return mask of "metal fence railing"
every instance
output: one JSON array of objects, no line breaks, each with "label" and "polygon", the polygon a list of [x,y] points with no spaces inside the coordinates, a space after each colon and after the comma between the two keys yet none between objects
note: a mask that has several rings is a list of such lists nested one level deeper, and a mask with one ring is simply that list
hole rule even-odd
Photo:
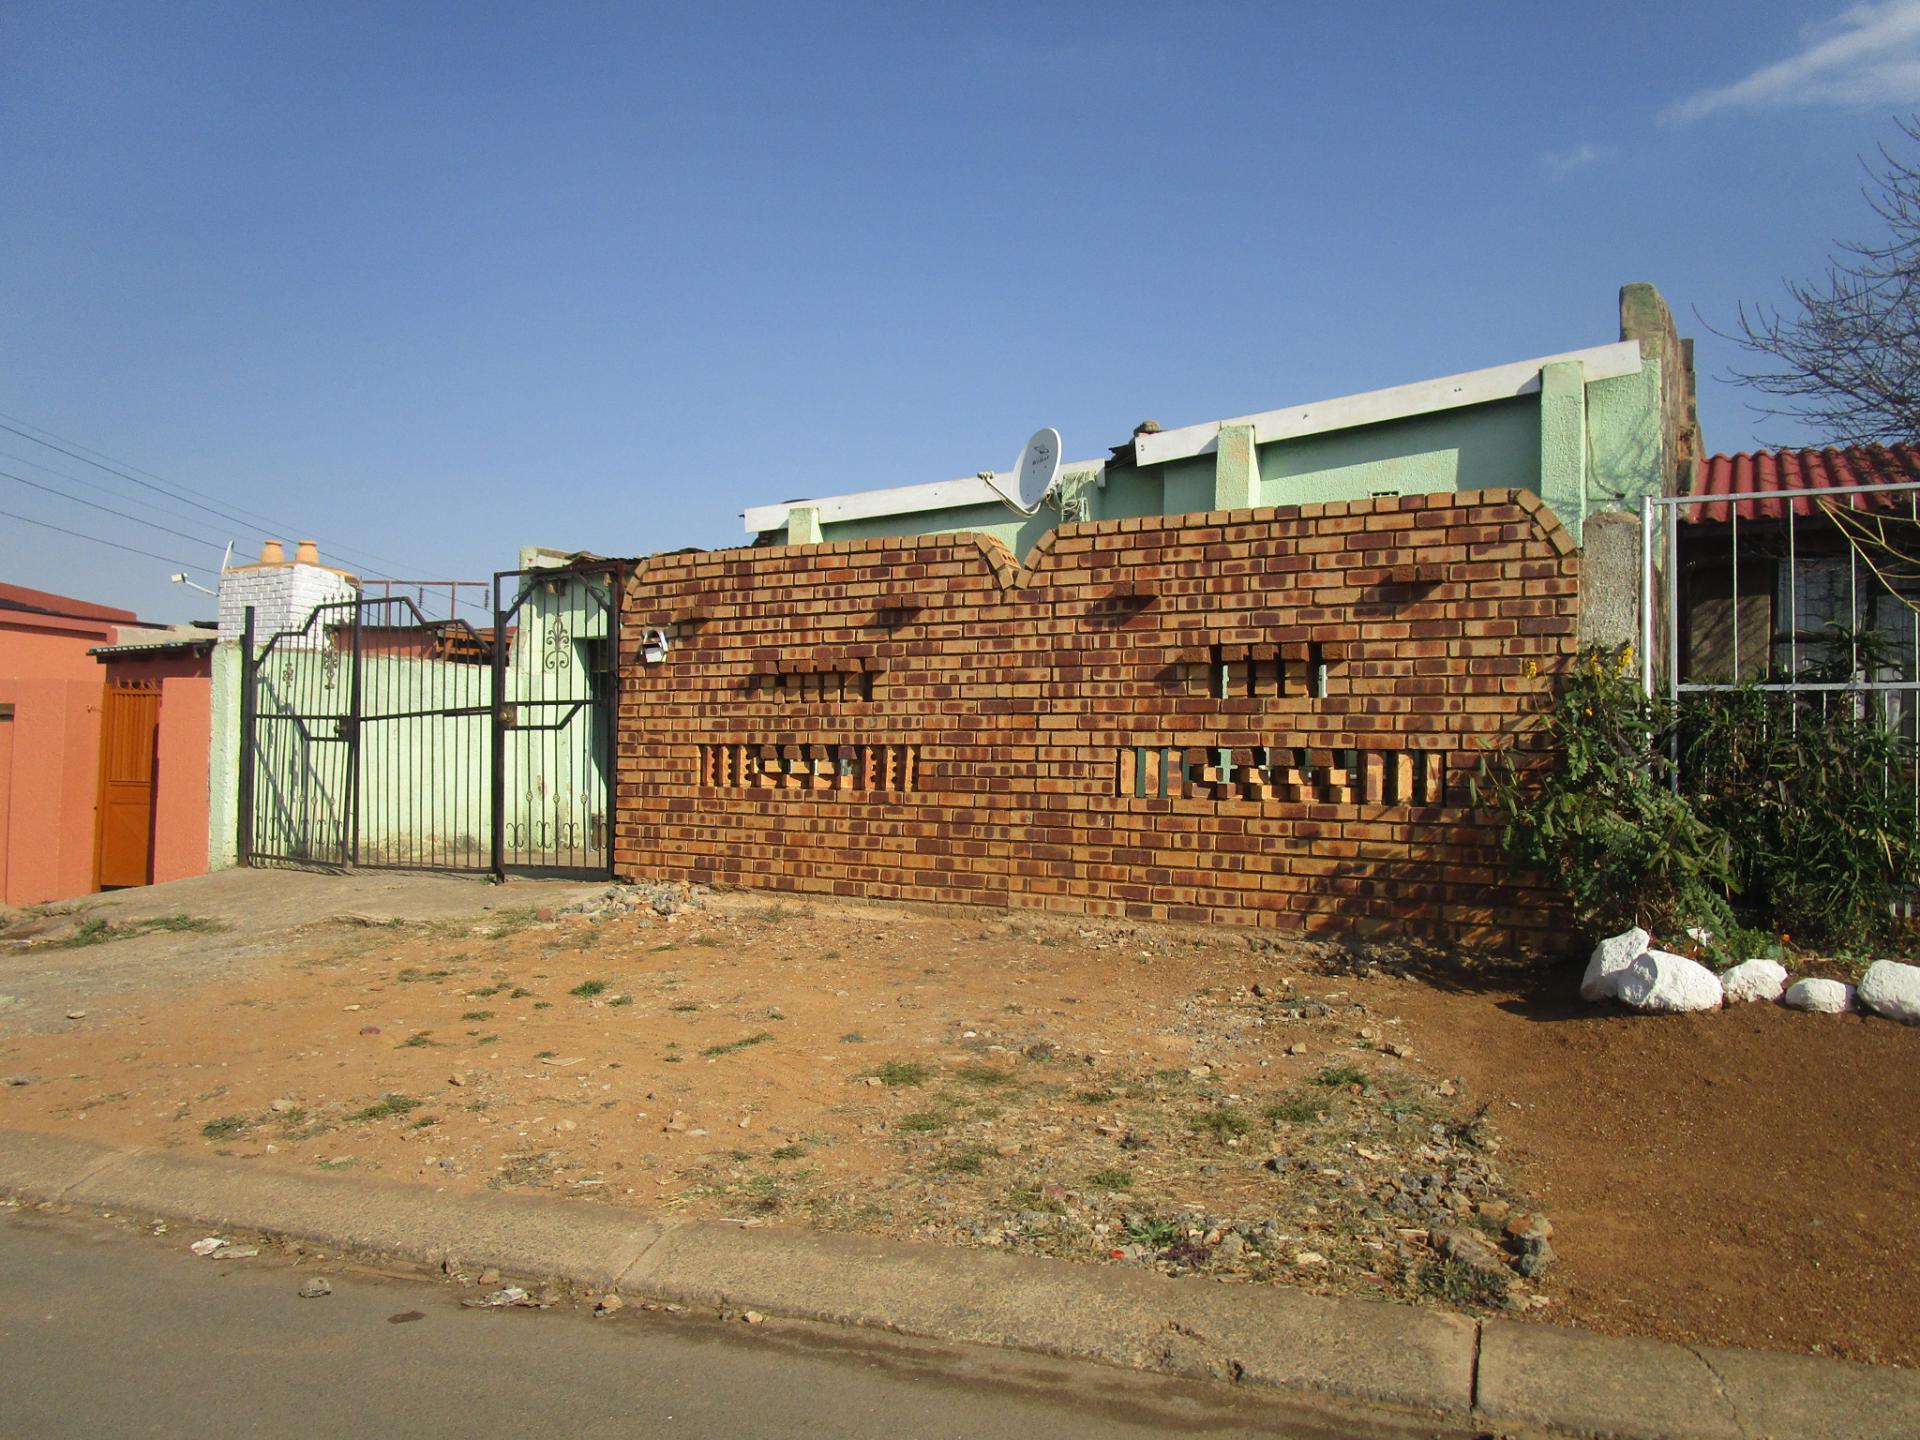
[{"label": "metal fence railing", "polygon": [[[1642,510],[1642,676],[1647,695],[1662,693],[1676,706],[1687,697],[1744,691],[1778,696],[1784,723],[1843,704],[1920,752],[1920,481],[1895,484],[1649,497]],[[1880,782],[1905,788],[1920,815],[1920,769],[1910,761]]]}]

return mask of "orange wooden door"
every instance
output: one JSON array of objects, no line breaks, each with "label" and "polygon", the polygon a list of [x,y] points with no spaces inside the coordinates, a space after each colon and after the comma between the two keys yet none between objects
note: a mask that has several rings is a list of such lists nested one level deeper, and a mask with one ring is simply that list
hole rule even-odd
[{"label": "orange wooden door", "polygon": [[99,799],[96,820],[95,888],[99,889],[146,885],[151,879],[156,760],[160,694],[157,688],[109,683],[105,686],[102,713]]}]

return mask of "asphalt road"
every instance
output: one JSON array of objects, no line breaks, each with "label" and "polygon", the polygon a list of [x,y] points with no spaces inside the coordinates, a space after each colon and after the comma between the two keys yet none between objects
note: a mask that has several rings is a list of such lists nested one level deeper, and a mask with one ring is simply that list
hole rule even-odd
[{"label": "asphalt road", "polygon": [[[546,1440],[624,1436],[749,1437],[996,1437],[1122,1440],[1180,1435],[1289,1437],[1293,1440],[1450,1440],[1473,1433],[1388,1414],[976,1348],[928,1344],[775,1321],[755,1325],[631,1308],[602,1321],[579,1309],[476,1311],[458,1303],[475,1293],[446,1283],[295,1264],[270,1252],[252,1260],[197,1259],[182,1231],[157,1237],[113,1222],[16,1210],[0,1212],[0,1435],[12,1440],[137,1436],[228,1437],[541,1437]],[[331,1296],[301,1300],[298,1287],[315,1272],[331,1280]]]}]

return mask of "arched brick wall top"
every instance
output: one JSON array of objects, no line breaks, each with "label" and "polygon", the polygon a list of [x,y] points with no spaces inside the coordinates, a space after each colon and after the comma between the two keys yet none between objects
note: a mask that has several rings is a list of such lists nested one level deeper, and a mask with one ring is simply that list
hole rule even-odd
[{"label": "arched brick wall top", "polygon": [[[1560,923],[1550,897],[1505,865],[1490,818],[1469,808],[1467,778],[1488,738],[1520,731],[1576,647],[1579,559],[1565,530],[1531,491],[1501,491],[1062,525],[1020,566],[1000,543],[974,535],[925,536],[657,556],[633,576],[622,617],[615,868],[776,889],[1034,905],[1132,916],[1324,927],[1384,927],[1490,945],[1550,936]],[[664,661],[643,661],[641,630],[667,623],[673,640]]]}]

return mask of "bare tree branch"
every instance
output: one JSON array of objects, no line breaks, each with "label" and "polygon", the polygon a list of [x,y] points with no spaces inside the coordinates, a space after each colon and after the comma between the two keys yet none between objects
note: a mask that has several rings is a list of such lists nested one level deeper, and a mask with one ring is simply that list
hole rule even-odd
[{"label": "bare tree branch", "polygon": [[[1759,413],[1801,422],[1838,444],[1910,443],[1920,439],[1920,160],[1901,158],[1882,145],[1879,167],[1867,165],[1869,184],[1863,192],[1870,208],[1887,228],[1886,238],[1872,242],[1839,242],[1821,281],[1785,281],[1786,301],[1780,306],[1742,304],[1733,332],[1714,331],[1761,359],[1754,369],[1732,371],[1730,377],[1775,400],[1753,406]],[[1897,121],[1906,142],[1920,148],[1920,117]]]}]

